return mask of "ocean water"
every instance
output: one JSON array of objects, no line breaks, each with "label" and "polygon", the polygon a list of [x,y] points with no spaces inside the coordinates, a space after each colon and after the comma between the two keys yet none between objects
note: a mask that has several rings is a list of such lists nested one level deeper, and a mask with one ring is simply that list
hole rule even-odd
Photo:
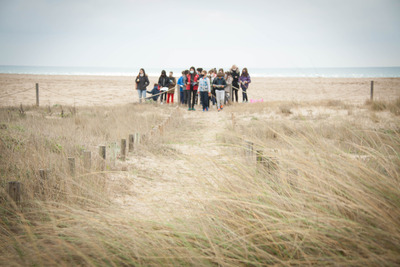
[{"label": "ocean water", "polygon": [[[318,77],[341,78],[358,78],[381,77],[400,77],[400,67],[364,67],[360,68],[248,68],[250,75],[254,77]],[[118,68],[96,67],[60,67],[28,66],[12,66],[0,65],[0,73],[11,74],[34,74],[57,75],[93,75],[116,76],[136,76],[140,68]],[[146,72],[149,76],[159,76],[161,72],[162,68],[145,68]],[[173,71],[176,77],[178,76],[184,68],[165,68],[166,72]],[[224,70],[228,70],[230,68],[224,68]]]}]

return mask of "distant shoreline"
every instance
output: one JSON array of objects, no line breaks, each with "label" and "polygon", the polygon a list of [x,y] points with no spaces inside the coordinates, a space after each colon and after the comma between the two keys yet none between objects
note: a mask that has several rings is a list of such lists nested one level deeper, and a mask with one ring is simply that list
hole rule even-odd
[{"label": "distant shoreline", "polygon": [[[282,78],[303,78],[301,77],[310,78],[396,78],[400,77],[400,67],[363,67],[359,68],[249,68],[250,75],[253,77],[264,77],[269,78],[273,77]],[[27,66],[10,66],[0,65],[0,74],[38,75],[50,75],[55,76],[59,75],[66,76],[112,76],[125,77],[136,76],[140,68],[111,68],[89,67],[49,67]],[[151,77],[158,77],[161,72],[162,68],[147,68],[146,73]],[[166,72],[173,71],[175,76],[179,76],[183,68],[165,68]],[[223,69],[228,71],[228,68]]]}]

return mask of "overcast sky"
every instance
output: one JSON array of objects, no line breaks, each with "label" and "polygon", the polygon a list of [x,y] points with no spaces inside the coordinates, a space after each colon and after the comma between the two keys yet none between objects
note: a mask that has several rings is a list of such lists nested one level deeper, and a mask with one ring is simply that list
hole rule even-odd
[{"label": "overcast sky", "polygon": [[400,0],[292,0],[258,1],[254,0],[200,1],[116,0],[112,1],[94,0],[0,0],[0,65],[69,66],[140,67],[148,67],[229,66],[233,64],[250,67],[355,67],[378,66],[400,66]]}]

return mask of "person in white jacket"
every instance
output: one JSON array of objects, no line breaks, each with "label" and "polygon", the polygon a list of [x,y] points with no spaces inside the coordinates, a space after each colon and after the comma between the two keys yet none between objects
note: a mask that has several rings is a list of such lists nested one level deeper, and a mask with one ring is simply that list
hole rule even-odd
[{"label": "person in white jacket", "polygon": [[198,94],[200,94],[200,97],[203,108],[203,112],[209,110],[209,97],[211,94],[211,85],[210,80],[207,76],[207,71],[205,70],[202,71],[203,76],[199,81]]}]

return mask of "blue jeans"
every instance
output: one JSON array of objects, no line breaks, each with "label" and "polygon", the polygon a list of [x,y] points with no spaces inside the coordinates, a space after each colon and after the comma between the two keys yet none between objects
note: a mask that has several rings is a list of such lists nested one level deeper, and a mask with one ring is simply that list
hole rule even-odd
[{"label": "blue jeans", "polygon": [[200,93],[200,97],[203,109],[203,110],[209,107],[208,91],[201,91]]},{"label": "blue jeans", "polygon": [[180,100],[181,104],[184,104],[185,99],[184,92],[185,91],[180,91]]},{"label": "blue jeans", "polygon": [[142,97],[144,101],[146,97],[146,90],[137,90],[138,92],[139,98],[139,102],[141,103],[142,101]]}]

